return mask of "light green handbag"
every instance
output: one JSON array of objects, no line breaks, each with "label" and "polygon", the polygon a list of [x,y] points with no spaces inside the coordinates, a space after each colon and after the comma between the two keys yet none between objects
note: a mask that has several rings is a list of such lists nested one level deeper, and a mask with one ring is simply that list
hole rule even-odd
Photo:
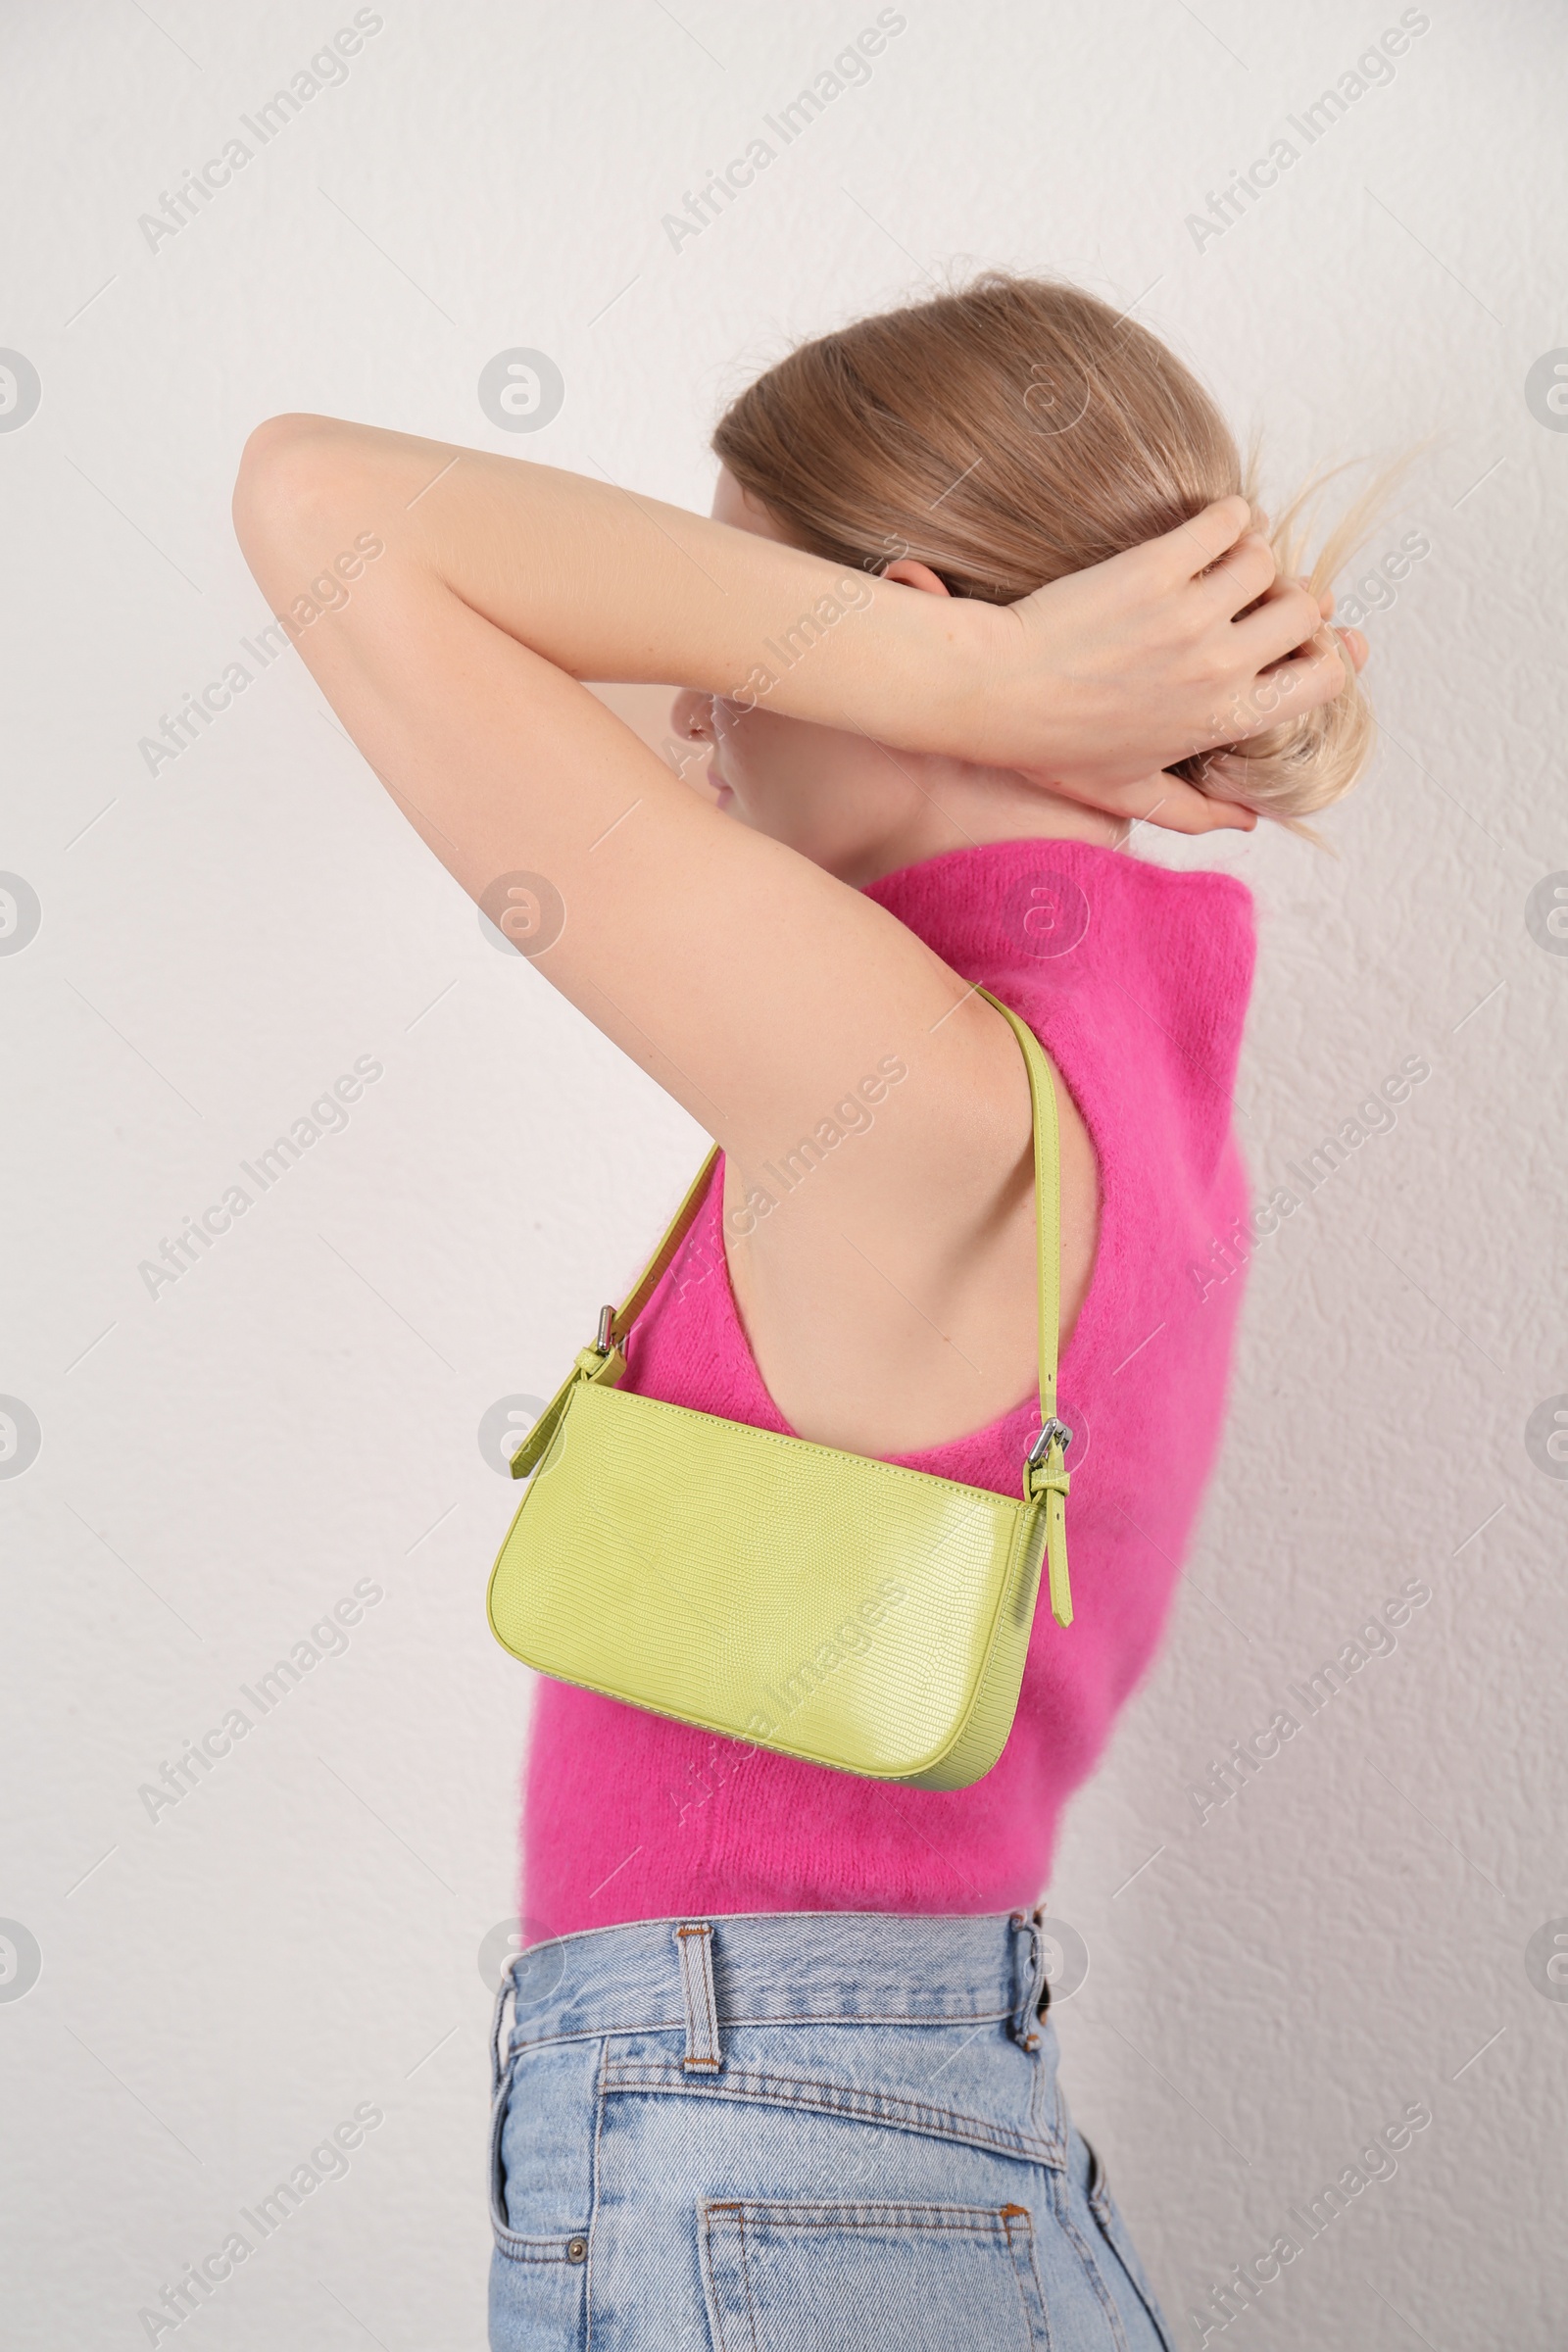
[{"label": "light green handbag", "polygon": [[1044,1555],[1056,1624],[1071,1623],[1064,1524],[1069,1430],[1055,1416],[1059,1270],[1057,1131],[1053,1072],[1023,1020],[980,989],[1012,1027],[1029,1068],[1036,1185],[1041,1430],[1021,1467],[1021,1500],[620,1390],[626,1337],[693,1222],[718,1152],[711,1152],[637,1284],[619,1309],[604,1308],[598,1336],[512,1459],[514,1477],[532,1476],[491,1573],[489,1623],[502,1645],[536,1671],[725,1737],[853,1774],[945,1790],[972,1785],[997,1763],[1015,1715]]}]

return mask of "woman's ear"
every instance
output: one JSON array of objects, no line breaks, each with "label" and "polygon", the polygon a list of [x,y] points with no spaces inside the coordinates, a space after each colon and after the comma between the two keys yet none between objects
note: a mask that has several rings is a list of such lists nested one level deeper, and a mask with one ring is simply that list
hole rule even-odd
[{"label": "woman's ear", "polygon": [[913,559],[900,559],[887,566],[880,576],[901,584],[906,584],[925,592],[948,596],[950,592],[945,583],[929,566]]}]

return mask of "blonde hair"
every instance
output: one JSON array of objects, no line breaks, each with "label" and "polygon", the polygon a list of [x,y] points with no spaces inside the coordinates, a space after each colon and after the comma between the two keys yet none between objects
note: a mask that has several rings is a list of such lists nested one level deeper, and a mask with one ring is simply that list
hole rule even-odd
[{"label": "blonde hair", "polygon": [[[723,414],[711,444],[735,479],[768,510],[795,543],[846,565],[879,569],[904,555],[925,562],[955,595],[1005,603],[1180,525],[1216,499],[1239,491],[1255,505],[1255,460],[1244,461],[1215,403],[1174,354],[1139,323],[1074,286],[989,271],[965,288],[870,318],[802,345],[751,384]],[[1344,797],[1366,766],[1374,737],[1370,708],[1343,651],[1348,683],[1333,702],[1283,719],[1260,734],[1182,760],[1170,771],[1218,798],[1239,802],[1317,842],[1300,818]],[[1330,531],[1303,575],[1319,596],[1361,542],[1386,484],[1377,482]],[[1305,536],[1326,474],[1318,476],[1267,529],[1282,575],[1302,575]]]}]

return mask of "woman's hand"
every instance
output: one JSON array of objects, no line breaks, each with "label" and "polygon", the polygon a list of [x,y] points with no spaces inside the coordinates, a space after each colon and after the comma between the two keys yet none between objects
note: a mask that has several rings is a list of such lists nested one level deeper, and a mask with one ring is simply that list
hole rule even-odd
[{"label": "woman's hand", "polygon": [[981,639],[980,757],[1019,770],[1063,794],[1113,813],[1189,831],[1254,824],[1253,813],[1210,798],[1163,771],[1193,754],[1256,735],[1289,714],[1333,700],[1366,657],[1358,632],[1331,630],[1332,598],[1316,599],[1298,582],[1278,579],[1272,549],[1252,525],[1248,502],[1231,496],[1161,538],[1056,581],[1010,607],[965,606],[963,626]]},{"label": "woman's hand", "polygon": [[[1192,831],[1253,819],[1161,772],[1189,755],[1242,739],[1342,691],[1350,671],[1317,600],[1297,583],[1276,579],[1273,554],[1240,496],[1221,500],[1176,530],[1005,607],[951,598],[924,565],[896,564],[885,578],[851,572],[785,544],[556,469],[319,417],[277,418],[251,439],[236,497],[236,520],[258,575],[282,612],[340,520],[376,518],[396,569],[406,564],[454,591],[471,610],[569,676],[676,685],[765,704],[785,715],[853,728],[884,744],[1010,768],[1110,813]],[[336,620],[334,636],[358,634],[358,620]]]}]

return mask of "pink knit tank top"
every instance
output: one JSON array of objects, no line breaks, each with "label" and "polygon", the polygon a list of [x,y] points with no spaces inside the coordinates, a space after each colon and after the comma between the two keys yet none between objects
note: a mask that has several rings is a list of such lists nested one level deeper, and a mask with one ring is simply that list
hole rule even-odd
[{"label": "pink knit tank top", "polygon": [[[1039,1607],[1014,1728],[997,1767],[974,1787],[947,1793],[877,1783],[771,1755],[547,1679],[538,1683],[524,1794],[522,1913],[527,1940],[645,1918],[791,1910],[977,1913],[1034,1906],[1045,1890],[1060,1808],[1097,1760],[1117,1711],[1152,1661],[1220,1434],[1241,1281],[1212,1281],[1212,1246],[1247,1209],[1245,1172],[1231,1129],[1231,1093],[1255,955],[1251,893],[1230,875],[1167,870],[1098,846],[1051,839],[977,846],[886,876],[867,891],[961,974],[988,987],[1035,1029],[1083,1114],[1100,1158],[1101,1227],[1092,1284],[1060,1365],[1057,1409],[1073,1431],[1068,1525],[1075,1619],[1064,1632]],[[778,1433],[792,1434],[765,1390],[738,1318],[723,1252],[721,1166],[692,1230],[634,1331],[626,1387]],[[1033,1394],[998,1422],[958,1440],[897,1459],[910,1467],[1015,1496],[1039,1413]]]}]

